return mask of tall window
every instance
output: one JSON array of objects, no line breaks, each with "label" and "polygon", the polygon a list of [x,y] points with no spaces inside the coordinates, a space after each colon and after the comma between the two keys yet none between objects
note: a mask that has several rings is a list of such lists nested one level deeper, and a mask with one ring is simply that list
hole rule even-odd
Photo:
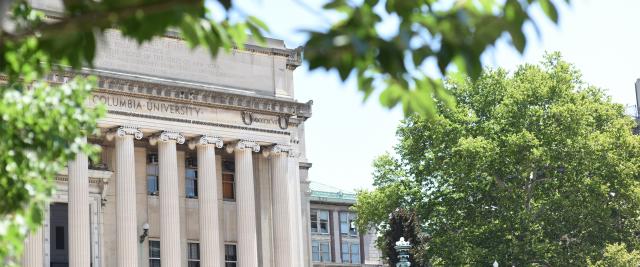
[{"label": "tall window", "polygon": [[359,243],[355,242],[351,242],[343,241],[341,244],[341,248],[342,262],[345,263],[361,263],[360,254],[360,248]]},{"label": "tall window", "polygon": [[327,241],[313,240],[312,243],[312,260],[315,262],[331,262],[330,249],[330,242],[328,239]]},{"label": "tall window", "polygon": [[356,215],[355,213],[349,212],[340,212],[340,233],[343,235],[358,236],[355,223]]},{"label": "tall window", "polygon": [[329,211],[325,210],[313,210],[312,208],[310,217],[311,228],[311,232],[313,233],[328,234],[329,232]]},{"label": "tall window", "polygon": [[188,267],[200,267],[200,258],[199,243],[188,243],[188,249],[187,253],[188,259]]},{"label": "tall window", "polygon": [[235,175],[234,171],[235,169],[234,162],[228,161],[223,161],[222,168],[223,172],[222,172],[223,200],[235,200],[235,178],[234,180]]},{"label": "tall window", "polygon": [[185,180],[186,197],[189,198],[197,198],[198,196],[197,179],[197,163],[195,158],[187,158],[186,163],[186,172],[185,176],[186,182]]},{"label": "tall window", "polygon": [[149,195],[158,195],[159,189],[159,177],[158,156],[156,153],[150,153],[147,157],[147,190]]},{"label": "tall window", "polygon": [[149,240],[149,266],[152,267],[160,267],[160,241],[154,240]]},{"label": "tall window", "polygon": [[236,267],[237,265],[237,254],[236,245],[234,244],[225,244],[225,267]]}]

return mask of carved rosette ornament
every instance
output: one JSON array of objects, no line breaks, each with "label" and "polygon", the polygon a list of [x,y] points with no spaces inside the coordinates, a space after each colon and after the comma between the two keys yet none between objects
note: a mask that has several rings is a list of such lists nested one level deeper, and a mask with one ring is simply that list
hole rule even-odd
[{"label": "carved rosette ornament", "polygon": [[218,148],[222,148],[224,144],[222,138],[220,137],[213,136],[207,135],[203,135],[199,138],[194,139],[189,142],[189,148],[194,150],[197,145],[204,145],[213,144]]},{"label": "carved rosette ornament", "polygon": [[164,132],[149,139],[151,145],[155,145],[158,141],[164,141],[175,140],[177,144],[184,144],[186,139],[185,138],[181,133],[169,131],[164,131]]},{"label": "carved rosette ornament", "polygon": [[122,137],[126,136],[127,135],[133,135],[134,138],[138,140],[142,139],[143,135],[143,134],[137,127],[127,126],[122,126],[108,132],[106,136],[107,140],[112,141],[115,136]]},{"label": "carved rosette ornament", "polygon": [[238,149],[250,149],[254,152],[259,152],[260,150],[260,145],[258,145],[255,141],[245,140],[241,140],[237,142],[235,148]]}]

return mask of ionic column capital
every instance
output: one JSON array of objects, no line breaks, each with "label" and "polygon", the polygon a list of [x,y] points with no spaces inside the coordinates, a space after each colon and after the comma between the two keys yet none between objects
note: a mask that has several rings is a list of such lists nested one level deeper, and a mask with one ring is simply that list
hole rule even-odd
[{"label": "ionic column capital", "polygon": [[135,139],[139,140],[143,138],[143,134],[137,127],[131,126],[120,126],[122,127],[115,128],[109,131],[106,135],[107,140],[112,141],[116,136],[121,137],[128,135],[132,135]]},{"label": "ionic column capital", "polygon": [[293,152],[293,148],[291,146],[279,144],[275,144],[268,148],[262,150],[262,153],[264,157],[268,157],[276,154],[285,153],[289,154]]},{"label": "ionic column capital", "polygon": [[227,152],[229,153],[233,152],[234,149],[249,149],[253,151],[254,152],[259,152],[260,150],[260,145],[255,142],[256,141],[246,140],[240,140],[235,143],[235,145],[228,145],[227,148]]},{"label": "ionic column capital", "polygon": [[216,148],[222,148],[224,144],[222,138],[220,137],[207,135],[203,135],[198,138],[196,138],[192,139],[189,143],[189,148],[194,150],[197,145],[207,145],[212,144],[216,146]]},{"label": "ionic column capital", "polygon": [[185,138],[182,134],[178,132],[168,131],[163,131],[162,133],[152,136],[149,140],[151,145],[155,145],[158,141],[167,142],[165,141],[175,140],[177,144],[184,144],[186,139]]}]

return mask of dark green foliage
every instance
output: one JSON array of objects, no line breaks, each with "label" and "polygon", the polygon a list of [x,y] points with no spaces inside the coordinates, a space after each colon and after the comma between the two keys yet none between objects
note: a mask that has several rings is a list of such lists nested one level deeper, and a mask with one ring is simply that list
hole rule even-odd
[{"label": "dark green foliage", "polygon": [[376,241],[377,246],[381,248],[381,252],[384,259],[386,259],[389,266],[395,266],[398,261],[398,254],[395,249],[395,243],[402,237],[411,243],[412,247],[410,254],[411,267],[418,267],[423,266],[417,261],[420,257],[419,255],[423,247],[423,238],[420,237],[420,226],[415,212],[400,208],[391,213],[387,222],[380,231],[380,236]]}]

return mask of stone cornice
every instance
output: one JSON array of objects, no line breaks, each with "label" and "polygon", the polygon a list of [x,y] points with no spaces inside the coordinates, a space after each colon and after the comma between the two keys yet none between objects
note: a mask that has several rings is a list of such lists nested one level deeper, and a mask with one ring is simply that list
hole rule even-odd
[{"label": "stone cornice", "polygon": [[[98,79],[98,89],[94,92],[105,93],[113,93],[127,95],[137,97],[142,97],[214,107],[244,111],[250,111],[287,117],[296,117],[304,120],[312,116],[311,107],[313,102],[302,103],[291,100],[282,99],[278,99],[272,96],[251,95],[239,93],[228,92],[213,87],[193,85],[175,84],[164,81],[144,81],[121,77],[116,74],[97,73]],[[71,77],[77,75],[77,73],[69,72],[64,73],[52,73],[46,78],[53,83],[59,83],[63,82],[65,77]],[[91,71],[87,70],[82,73],[83,75],[96,74]],[[7,78],[1,77],[0,81]]]}]

